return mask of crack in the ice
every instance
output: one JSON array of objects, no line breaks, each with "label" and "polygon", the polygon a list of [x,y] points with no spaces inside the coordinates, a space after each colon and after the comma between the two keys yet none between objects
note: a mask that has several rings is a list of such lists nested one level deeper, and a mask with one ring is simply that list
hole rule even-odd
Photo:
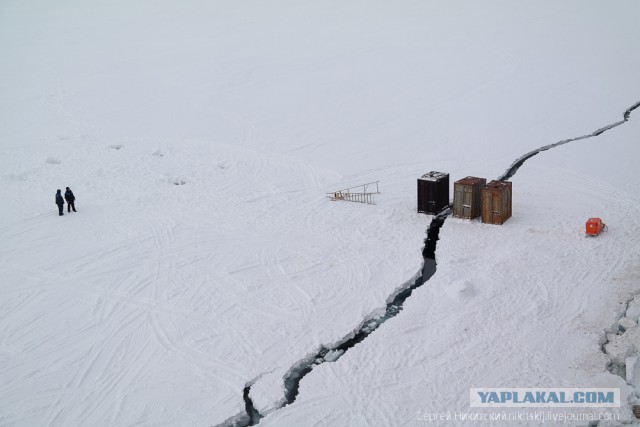
[{"label": "crack in the ice", "polygon": [[298,394],[300,382],[305,375],[312,371],[314,367],[325,362],[334,362],[350,349],[362,341],[385,322],[394,317],[403,309],[403,304],[411,295],[414,290],[421,286],[432,277],[436,270],[435,250],[440,228],[450,213],[450,209],[448,209],[433,218],[427,231],[427,236],[423,253],[424,259],[421,275],[410,285],[391,296],[387,300],[385,314],[371,316],[364,320],[358,330],[346,337],[337,344],[331,347],[321,347],[315,354],[300,361],[291,368],[285,377],[285,406],[294,402]]},{"label": "crack in the ice", "polygon": [[599,136],[605,132],[621,125],[628,121],[633,110],[634,110],[640,107],[640,101],[639,101],[627,109],[623,114],[623,120],[607,125],[596,130],[589,134],[563,140],[536,149],[529,152],[515,160],[509,168],[497,179],[501,181],[510,179],[515,174],[525,161],[538,154],[543,151],[549,150],[549,149],[572,142]]},{"label": "crack in the ice", "polygon": [[256,425],[264,417],[255,407],[249,395],[251,387],[265,374],[262,374],[246,384],[243,390],[243,398],[245,405],[245,411],[229,418],[216,427],[243,427]]},{"label": "crack in the ice", "polygon": [[[440,228],[451,211],[450,207],[433,218],[428,228],[423,253],[424,260],[420,276],[411,284],[390,296],[387,300],[385,313],[372,315],[366,318],[361,324],[359,328],[344,338],[337,344],[329,347],[323,346],[312,354],[294,364],[285,375],[284,380],[285,395],[283,400],[276,410],[284,407],[294,402],[298,395],[301,380],[317,366],[326,362],[335,362],[350,349],[361,342],[386,321],[394,317],[402,311],[404,302],[409,298],[414,290],[421,286],[432,277],[436,270],[435,251]],[[235,427],[255,426],[263,416],[255,409],[249,395],[253,383],[249,383],[243,391],[243,395],[247,414],[239,418],[239,422],[231,424]]]},{"label": "crack in the ice", "polygon": [[255,409],[254,405],[249,395],[251,388],[253,384],[251,383],[246,385],[243,391],[243,397],[245,404],[245,410],[247,414],[248,418],[247,426],[252,426],[258,423],[263,417],[257,409]]},{"label": "crack in the ice", "polygon": [[627,109],[623,115],[625,121],[627,121],[630,117],[631,112],[636,109],[640,107],[640,101],[639,101],[631,107]]}]

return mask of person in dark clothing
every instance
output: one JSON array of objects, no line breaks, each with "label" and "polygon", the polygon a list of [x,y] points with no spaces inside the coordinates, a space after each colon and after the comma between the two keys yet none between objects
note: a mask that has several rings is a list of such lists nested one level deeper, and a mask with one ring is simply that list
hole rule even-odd
[{"label": "person in dark clothing", "polygon": [[55,203],[57,204],[59,212],[59,216],[61,216],[64,214],[63,211],[64,200],[61,194],[61,190],[59,189],[58,188],[55,199]]},{"label": "person in dark clothing", "polygon": [[66,186],[66,191],[64,195],[64,197],[67,203],[68,207],[68,212],[70,212],[72,208],[74,212],[76,212],[75,205],[74,206],[75,198],[75,197],[73,193],[68,186],[67,188]]}]

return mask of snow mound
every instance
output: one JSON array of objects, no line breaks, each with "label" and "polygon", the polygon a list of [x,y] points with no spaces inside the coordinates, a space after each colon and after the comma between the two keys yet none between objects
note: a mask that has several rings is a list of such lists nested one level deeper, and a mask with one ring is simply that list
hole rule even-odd
[{"label": "snow mound", "polygon": [[636,390],[636,396],[640,398],[640,365],[638,356],[634,356],[626,358],[625,362],[626,368],[626,381],[629,385],[633,386]]},{"label": "snow mound", "polygon": [[631,319],[632,320],[637,323],[640,322],[640,296],[638,296],[632,301],[631,301],[627,308],[626,313],[626,317]]},{"label": "snow mound", "polygon": [[610,337],[610,342],[605,345],[606,352],[611,358],[613,364],[620,365],[624,365],[626,358],[636,355],[638,351],[638,346],[640,343],[640,328],[635,328],[628,330],[621,335],[614,335]]},{"label": "snow mound", "polygon": [[624,317],[618,321],[618,324],[621,331],[622,332],[638,327],[638,324],[633,320],[627,317]]}]

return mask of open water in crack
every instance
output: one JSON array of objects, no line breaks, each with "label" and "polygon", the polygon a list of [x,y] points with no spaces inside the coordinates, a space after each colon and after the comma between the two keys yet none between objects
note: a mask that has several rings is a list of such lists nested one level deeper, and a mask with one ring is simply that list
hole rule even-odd
[{"label": "open water in crack", "polygon": [[[383,315],[372,316],[364,321],[359,329],[345,338],[336,345],[331,347],[321,347],[315,354],[300,361],[290,368],[284,379],[285,392],[284,403],[279,409],[294,402],[298,395],[301,380],[317,366],[326,362],[334,362],[350,349],[364,340],[383,323],[399,314],[403,307],[404,303],[411,295],[413,291],[428,281],[436,272],[435,252],[440,230],[450,212],[449,208],[433,218],[428,228],[423,251],[424,262],[420,276],[410,285],[389,298]],[[241,420],[231,425],[235,427],[256,426],[264,416],[255,409],[250,397],[250,389],[253,384],[249,383],[243,390],[246,414]]]}]

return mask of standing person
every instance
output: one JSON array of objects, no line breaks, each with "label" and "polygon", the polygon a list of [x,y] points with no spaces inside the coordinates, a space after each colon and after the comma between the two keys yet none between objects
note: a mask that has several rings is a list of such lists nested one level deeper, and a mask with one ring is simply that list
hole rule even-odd
[{"label": "standing person", "polygon": [[61,194],[61,190],[59,189],[58,188],[55,199],[55,203],[57,204],[59,212],[59,216],[62,216],[63,214],[63,210],[64,200]]},{"label": "standing person", "polygon": [[70,212],[72,208],[74,212],[76,212],[75,205],[74,206],[75,197],[73,193],[68,186],[67,188],[66,186],[66,191],[64,195],[64,197],[68,205],[68,212]]}]

